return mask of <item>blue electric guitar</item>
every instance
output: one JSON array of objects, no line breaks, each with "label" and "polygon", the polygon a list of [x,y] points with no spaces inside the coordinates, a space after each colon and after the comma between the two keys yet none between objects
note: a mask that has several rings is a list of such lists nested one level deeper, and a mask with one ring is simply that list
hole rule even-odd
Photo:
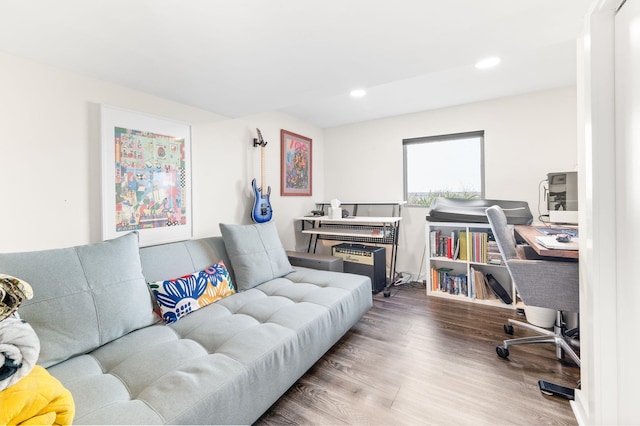
[{"label": "blue electric guitar", "polygon": [[254,147],[259,146],[261,147],[261,185],[258,189],[255,177],[252,181],[252,186],[255,198],[251,216],[252,220],[257,223],[262,223],[270,221],[272,218],[272,209],[269,198],[271,190],[271,188],[267,187],[266,195],[264,194],[265,182],[265,164],[264,153],[267,142],[263,140],[262,134],[259,129],[256,129],[259,137],[259,139],[254,139]]}]

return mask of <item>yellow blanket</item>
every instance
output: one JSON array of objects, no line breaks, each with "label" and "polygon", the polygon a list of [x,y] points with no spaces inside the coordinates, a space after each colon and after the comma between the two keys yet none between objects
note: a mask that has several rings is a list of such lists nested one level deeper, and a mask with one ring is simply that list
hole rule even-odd
[{"label": "yellow blanket", "polygon": [[0,425],[68,425],[72,424],[75,412],[75,406],[71,393],[55,378],[49,374],[47,370],[37,364],[24,378],[0,392]]}]

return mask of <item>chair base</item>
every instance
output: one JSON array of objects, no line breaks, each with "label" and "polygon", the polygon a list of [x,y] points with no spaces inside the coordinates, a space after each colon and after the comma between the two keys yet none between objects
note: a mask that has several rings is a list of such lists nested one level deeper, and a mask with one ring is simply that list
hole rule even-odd
[{"label": "chair base", "polygon": [[[540,335],[534,336],[504,340],[502,346],[495,347],[497,354],[502,358],[508,358],[510,346],[521,344],[554,344],[556,348],[556,355],[558,359],[563,359],[564,355],[568,355],[580,368],[580,358],[574,350],[570,343],[575,344],[575,341],[568,336],[565,324],[562,319],[562,312],[558,311],[556,317],[556,322],[552,330],[548,330],[531,324],[510,319],[508,320],[509,326],[515,325],[535,332]],[[509,332],[507,326],[505,326],[505,331]]]}]

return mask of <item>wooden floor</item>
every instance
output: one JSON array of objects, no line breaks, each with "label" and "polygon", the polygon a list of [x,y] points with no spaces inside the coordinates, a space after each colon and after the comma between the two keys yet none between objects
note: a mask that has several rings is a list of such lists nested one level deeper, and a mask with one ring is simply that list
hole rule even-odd
[{"label": "wooden floor", "polygon": [[[411,284],[392,288],[392,297],[384,298],[382,294],[374,295],[374,307],[285,394],[257,421],[256,425],[312,424],[319,425],[365,424],[394,425],[536,425],[544,424],[577,425],[568,400],[541,394],[537,382],[541,379],[575,388],[579,375],[579,367],[566,365],[555,359],[555,352],[550,345],[511,346],[509,361],[497,357],[495,348],[506,336],[502,328],[508,317],[519,318],[513,310],[429,297],[422,286]],[[516,328],[513,338],[532,334]]]}]

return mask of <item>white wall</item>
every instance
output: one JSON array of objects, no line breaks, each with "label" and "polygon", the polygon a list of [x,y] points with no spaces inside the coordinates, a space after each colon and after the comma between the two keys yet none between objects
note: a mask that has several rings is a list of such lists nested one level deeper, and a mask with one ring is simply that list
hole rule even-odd
[{"label": "white wall", "polygon": [[[256,134],[256,127],[260,129],[267,144],[265,151],[265,175],[266,185],[271,187],[271,201],[274,220],[284,247],[292,250],[296,249],[296,225],[292,219],[309,213],[314,207],[314,202],[323,199],[324,185],[322,177],[324,166],[323,131],[318,128],[282,113],[264,113],[256,115],[198,126],[193,128],[194,150],[193,154],[194,186],[195,237],[218,234],[218,222],[237,223],[251,223],[250,214],[253,204],[253,193],[250,183],[254,177],[260,184],[260,148],[252,148],[252,141]],[[280,196],[280,129],[285,129],[312,139],[312,196]]]},{"label": "white wall", "polygon": [[[402,139],[485,129],[486,196],[492,198],[525,199],[537,217],[538,184],[549,171],[575,170],[576,166],[576,132],[575,89],[569,88],[536,93],[322,130],[285,114],[265,113],[238,119],[232,119],[99,80],[82,76],[13,56],[0,54],[0,145],[3,162],[1,174],[4,204],[0,212],[0,251],[20,251],[72,246],[101,240],[99,104],[103,103],[191,123],[192,131],[194,236],[218,235],[218,222],[248,223],[252,201],[250,179],[260,177],[260,149],[251,147],[257,126],[267,141],[267,184],[271,186],[275,221],[286,249],[303,249],[306,240],[295,230],[292,218],[308,213],[316,202],[337,198],[347,201],[381,201],[402,199]],[[279,197],[280,133],[281,128],[313,138],[313,197]],[[397,270],[417,274],[423,257],[425,208],[404,208]]]},{"label": "white wall", "polygon": [[[454,107],[400,116],[376,121],[325,129],[325,155],[327,166],[325,177],[325,193],[328,199],[335,198],[347,201],[372,201],[401,200],[403,196],[403,139],[481,130],[485,130],[485,198],[520,200],[527,201],[536,220],[538,215],[539,182],[546,178],[547,172],[577,170],[576,88],[563,88]],[[419,269],[424,276],[424,264],[420,269],[424,244],[424,227],[426,208],[403,208],[397,269],[417,276]],[[445,161],[455,165],[455,158],[440,158],[432,161]],[[547,213],[543,202],[540,213]]]},{"label": "white wall", "polygon": [[86,77],[5,54],[0,55],[0,147],[2,163],[0,174],[3,202],[0,211],[0,252],[11,252],[72,246],[101,240],[99,104],[103,103],[186,122],[192,124],[193,192],[194,236],[218,235],[218,222],[248,223],[252,203],[250,182],[253,177],[260,178],[260,150],[252,146],[256,126],[260,128],[269,144],[266,151],[267,165],[267,184],[272,186],[272,200],[275,220],[286,248],[293,248],[295,244],[291,217],[308,212],[313,206],[312,197],[279,197],[280,141],[280,127],[313,138],[314,194],[323,194],[321,171],[323,167],[322,130],[286,115],[277,113],[262,114],[235,120],[99,80]]}]

